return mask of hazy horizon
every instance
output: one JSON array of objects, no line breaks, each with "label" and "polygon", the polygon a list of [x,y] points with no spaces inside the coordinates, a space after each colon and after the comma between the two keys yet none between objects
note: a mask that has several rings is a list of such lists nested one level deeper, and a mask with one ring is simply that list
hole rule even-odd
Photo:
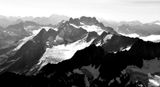
[{"label": "hazy horizon", "polygon": [[86,0],[88,1],[84,0],[24,0],[26,1],[18,0],[3,0],[5,1],[0,1],[0,15],[9,16],[19,16],[23,17],[27,16],[40,17],[47,17],[53,14],[62,15],[72,17],[89,16],[93,17],[93,16],[101,18],[104,18],[105,20],[122,21],[132,21],[137,20],[143,22],[150,22],[158,20],[160,20],[160,16],[159,18],[160,12],[160,1],[158,0]]}]

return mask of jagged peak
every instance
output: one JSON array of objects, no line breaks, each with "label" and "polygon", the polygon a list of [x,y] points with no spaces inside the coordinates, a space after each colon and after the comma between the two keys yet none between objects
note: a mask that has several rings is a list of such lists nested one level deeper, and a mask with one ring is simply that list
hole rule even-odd
[{"label": "jagged peak", "polygon": [[69,22],[78,26],[80,26],[80,19],[78,18],[71,18],[70,17]]},{"label": "jagged peak", "polygon": [[81,16],[80,18],[81,22],[83,20],[90,20],[99,21],[95,18],[97,17],[91,17]]},{"label": "jagged peak", "polygon": [[[86,25],[95,25],[100,24],[100,22],[94,17],[90,17],[82,16],[79,18],[73,18],[71,17],[68,22],[67,20],[66,23],[72,23],[78,26],[82,25],[80,24],[82,23]],[[103,24],[101,24],[101,25],[102,25]]]},{"label": "jagged peak", "polygon": [[99,31],[104,31],[111,32],[113,34],[118,34],[113,28],[104,26],[103,23],[99,22],[96,18],[97,17],[89,17],[83,16],[79,18],[70,18],[69,21],[64,22],[61,26],[58,27],[61,29],[67,27],[73,28],[74,26],[75,29],[79,29],[81,27],[89,32],[91,31],[95,31],[98,32],[99,36],[102,32]]}]

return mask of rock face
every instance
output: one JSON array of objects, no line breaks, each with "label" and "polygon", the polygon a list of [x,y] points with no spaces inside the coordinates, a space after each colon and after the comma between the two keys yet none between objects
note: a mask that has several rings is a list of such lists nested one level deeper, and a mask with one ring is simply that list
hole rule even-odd
[{"label": "rock face", "polygon": [[38,62],[39,59],[45,51],[44,35],[46,32],[43,28],[40,33],[35,37],[33,38],[34,39],[29,41],[21,47],[22,48],[18,50],[15,54],[16,55],[14,55],[9,58],[8,58],[7,62],[2,65],[5,65],[10,66],[9,68],[8,66],[8,70],[11,71],[15,72],[24,73],[27,69],[32,67],[36,62]]}]

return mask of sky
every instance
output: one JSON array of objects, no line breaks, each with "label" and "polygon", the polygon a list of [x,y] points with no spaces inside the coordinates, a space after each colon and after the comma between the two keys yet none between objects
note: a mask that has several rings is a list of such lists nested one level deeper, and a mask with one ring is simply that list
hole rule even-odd
[{"label": "sky", "polygon": [[142,22],[149,22],[157,20],[160,20],[160,0],[0,0],[0,15],[9,16],[32,16],[36,17],[45,16],[50,16],[51,14],[55,14],[64,15],[72,17],[89,16],[93,16],[106,19],[106,20],[123,21],[129,21],[138,20]]}]

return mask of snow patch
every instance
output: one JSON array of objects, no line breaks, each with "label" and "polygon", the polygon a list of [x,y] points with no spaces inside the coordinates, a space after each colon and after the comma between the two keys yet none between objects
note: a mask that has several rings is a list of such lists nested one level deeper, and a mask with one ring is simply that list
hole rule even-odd
[{"label": "snow patch", "polygon": [[131,48],[131,46],[129,46],[125,48],[120,48],[121,51],[129,51]]},{"label": "snow patch", "polygon": [[41,30],[42,29],[37,29],[39,30],[33,30],[32,32],[32,36],[34,36],[38,34]]},{"label": "snow patch", "polygon": [[108,34],[103,40],[103,41],[105,44],[107,40],[111,39],[113,35],[112,34]]},{"label": "snow patch", "polygon": [[103,39],[103,44],[101,40],[98,41],[98,43],[96,43],[96,46],[101,46],[105,43],[107,43],[107,40],[111,39],[113,35],[111,34],[106,35]]},{"label": "snow patch", "polygon": [[158,86],[156,87],[160,86],[160,85],[156,80],[150,79],[149,80],[150,84],[154,86],[152,87]]},{"label": "snow patch", "polygon": [[88,31],[86,32],[93,32],[93,31],[97,32],[98,35],[101,35],[102,34],[104,30],[102,29],[100,29],[102,28],[95,25],[85,25],[84,23],[80,22],[80,25],[82,26],[78,26],[74,24],[69,23],[71,24],[70,25],[78,29],[78,28],[82,28],[86,30]]},{"label": "snow patch", "polygon": [[95,45],[97,46],[101,46],[102,45],[101,41],[97,41],[99,42]]},{"label": "snow patch", "polygon": [[26,37],[19,41],[20,44],[15,48],[14,47],[13,51],[16,51],[20,49],[27,41],[31,40],[34,36],[28,36],[30,37]]},{"label": "snow patch", "polygon": [[160,22],[158,22],[154,24],[160,25]]},{"label": "snow patch", "polygon": [[76,28],[80,28],[81,27],[74,25],[76,24],[71,24],[70,22],[70,25]]},{"label": "snow patch", "polygon": [[131,38],[135,38],[140,37],[139,35],[135,33],[131,34],[128,34],[118,33],[124,36],[131,37]]},{"label": "snow patch", "polygon": [[139,37],[145,41],[160,42],[160,35],[149,35],[151,36],[143,37]]},{"label": "snow patch", "polygon": [[52,28],[56,31],[58,31],[58,28]]},{"label": "snow patch", "polygon": [[160,77],[157,75],[156,75],[152,78],[154,79],[149,79],[149,84],[155,87],[159,87],[160,85]]},{"label": "snow patch", "polygon": [[80,22],[81,25],[86,25],[82,22]]},{"label": "snow patch", "polygon": [[93,32],[93,31],[97,32],[98,35],[100,35],[105,31],[103,30],[99,27],[95,25],[87,26],[89,25],[85,25],[81,26],[81,27],[89,32]]}]

